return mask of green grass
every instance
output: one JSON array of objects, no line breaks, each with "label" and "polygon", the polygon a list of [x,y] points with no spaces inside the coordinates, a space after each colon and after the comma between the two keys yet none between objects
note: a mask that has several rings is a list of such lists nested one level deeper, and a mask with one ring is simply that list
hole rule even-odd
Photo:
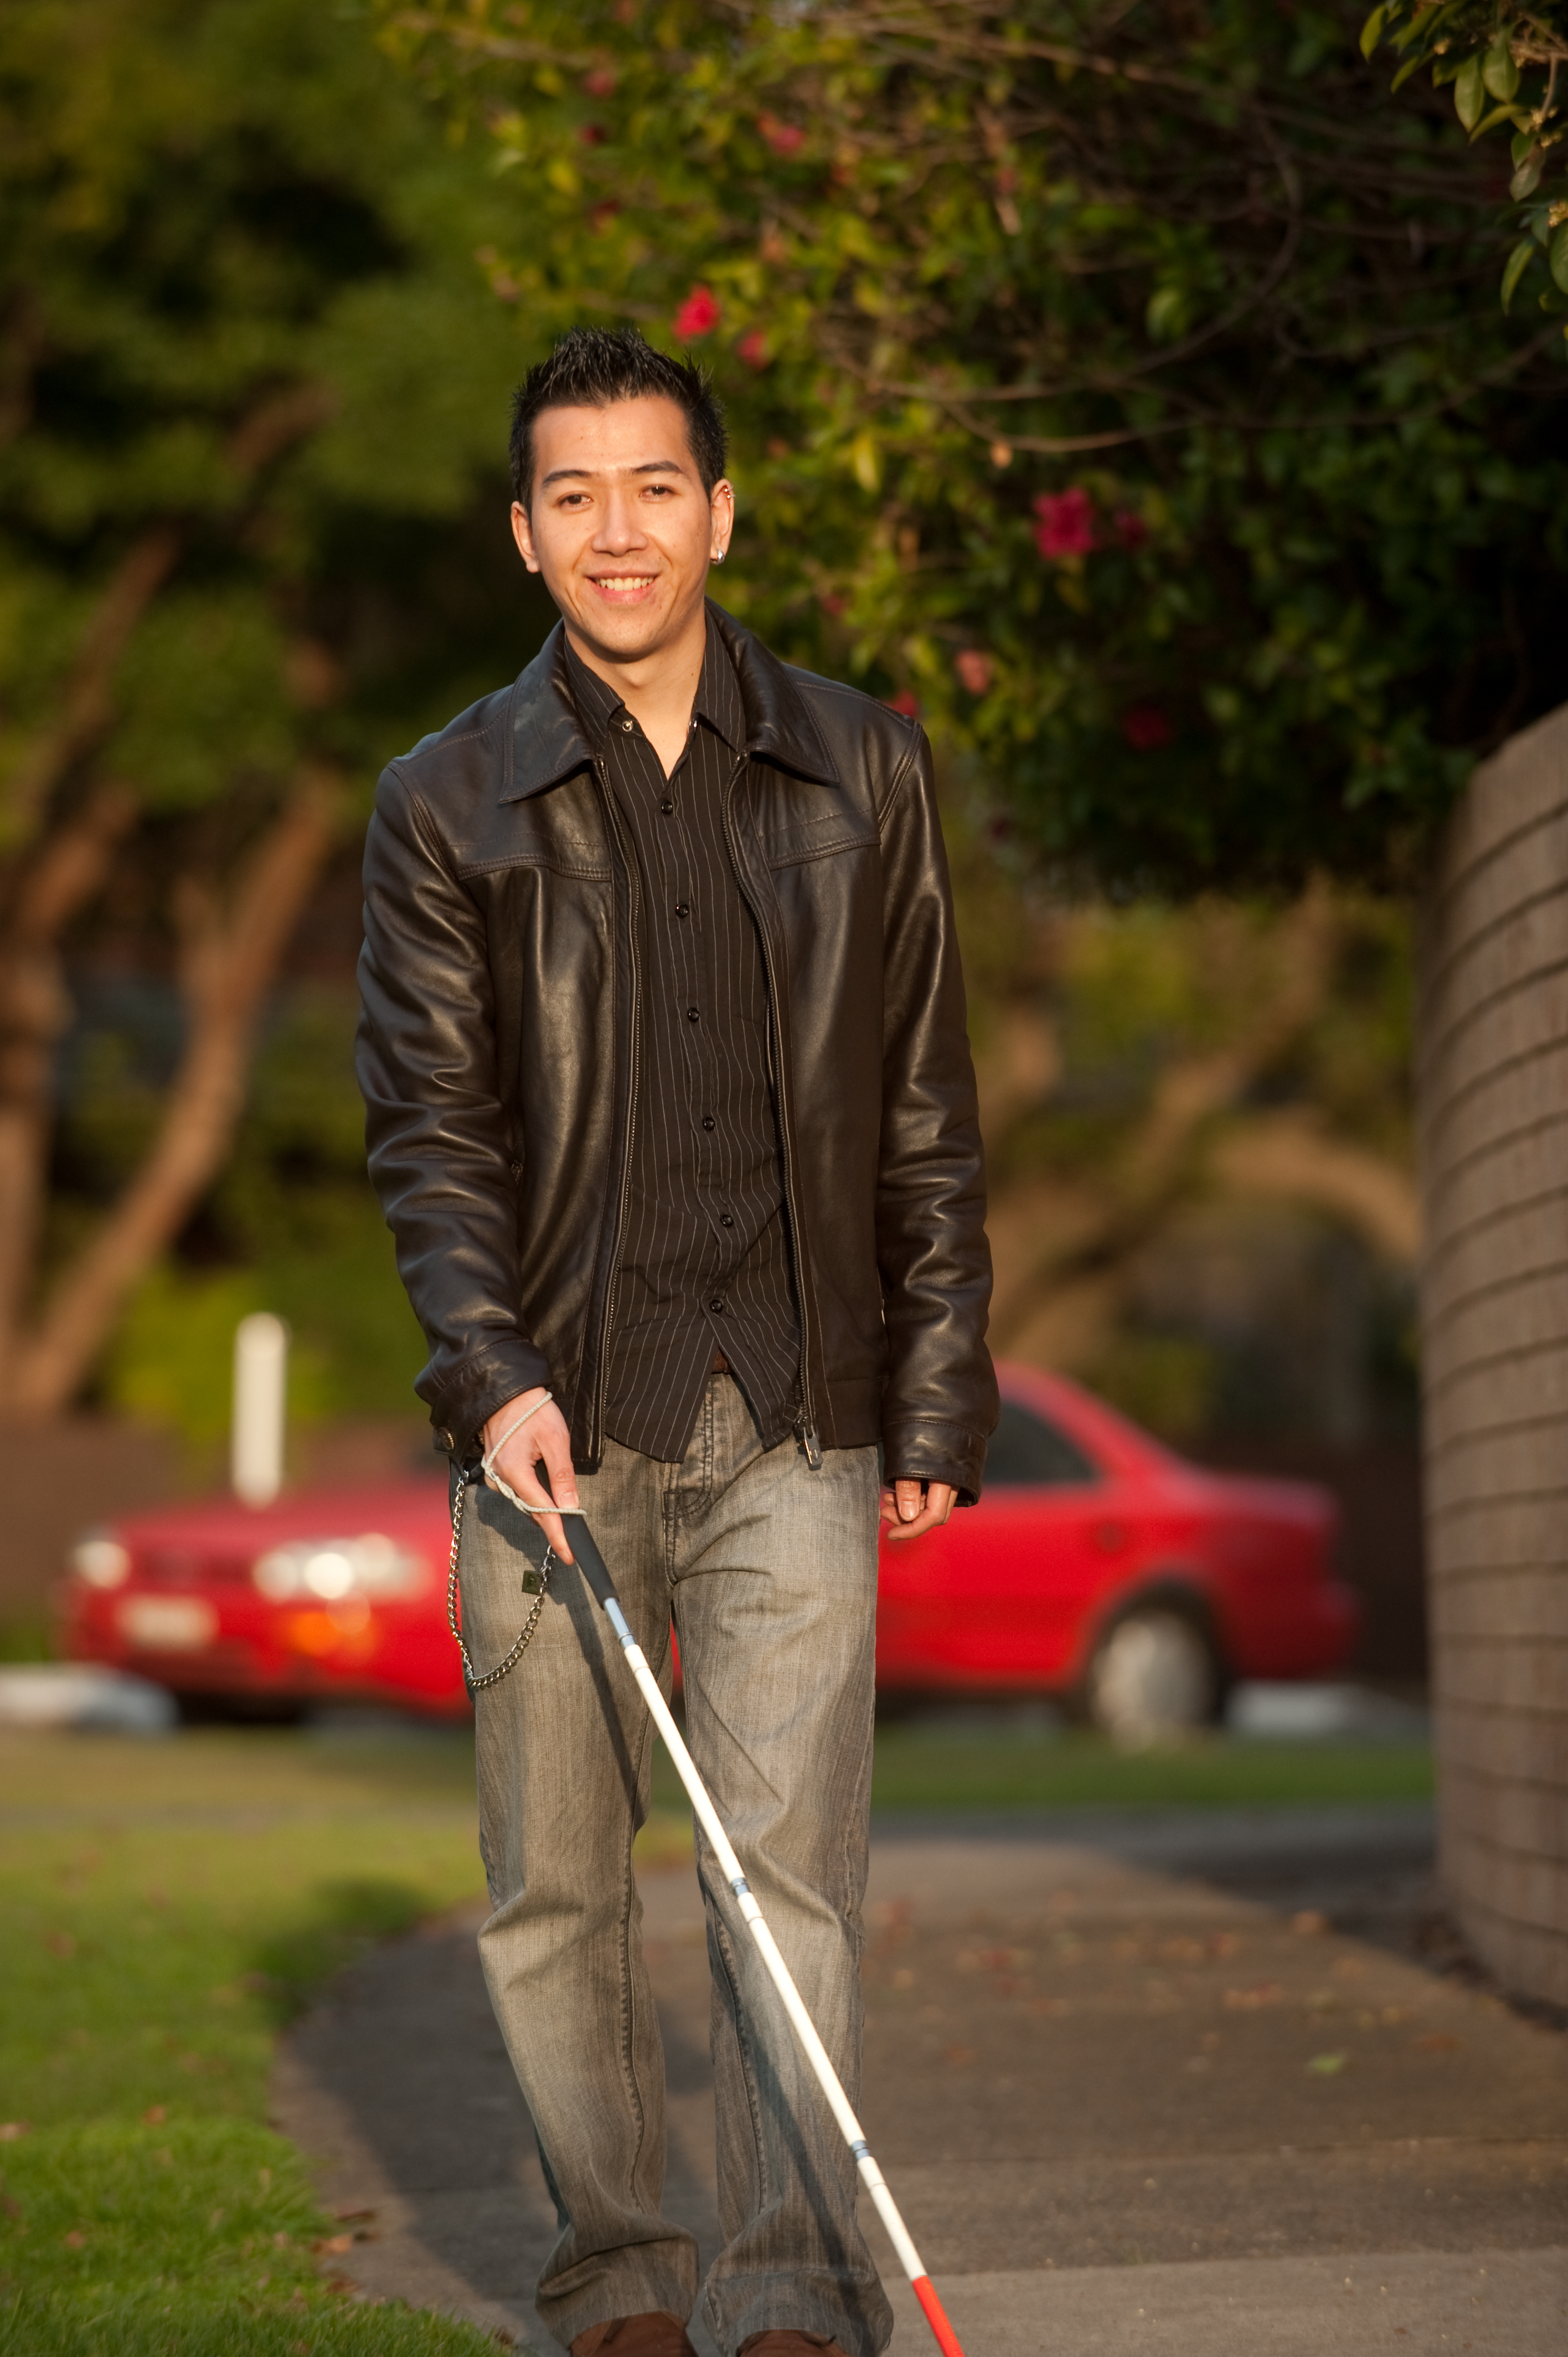
[{"label": "green grass", "polygon": [[262,1732],[186,1736],[172,1743],[12,1738],[0,1748],[0,2115],[27,2131],[0,2146],[0,2351],[20,2357],[194,2357],[396,2356],[493,2348],[483,2333],[411,2311],[352,2306],[324,2281],[311,2244],[336,2230],[318,2211],[300,2156],[263,2124],[273,2037],[320,1981],[367,1945],[480,1889],[467,1742],[335,1747]]},{"label": "green grass", "polygon": [[1433,1788],[1430,1749],[1423,1744],[1249,1741],[1217,1736],[1147,1751],[1120,1752],[1099,1736],[937,1725],[889,1726],[878,1728],[872,1801],[876,1811],[1040,1810],[1090,1806],[1224,1806],[1388,1802],[1429,1798]]}]

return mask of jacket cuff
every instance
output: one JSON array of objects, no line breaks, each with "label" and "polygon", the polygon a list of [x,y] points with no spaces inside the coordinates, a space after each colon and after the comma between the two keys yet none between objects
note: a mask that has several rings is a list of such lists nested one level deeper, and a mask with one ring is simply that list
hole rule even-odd
[{"label": "jacket cuff", "polygon": [[884,1424],[884,1479],[887,1483],[898,1479],[941,1481],[955,1489],[961,1505],[974,1504],[980,1496],[986,1453],[986,1437],[964,1426],[918,1417],[897,1417]]},{"label": "jacket cuff", "polygon": [[500,1405],[528,1390],[552,1384],[551,1367],[542,1351],[521,1337],[489,1347],[467,1361],[456,1374],[443,1384],[431,1411],[435,1448],[462,1462],[473,1453],[480,1428]]}]

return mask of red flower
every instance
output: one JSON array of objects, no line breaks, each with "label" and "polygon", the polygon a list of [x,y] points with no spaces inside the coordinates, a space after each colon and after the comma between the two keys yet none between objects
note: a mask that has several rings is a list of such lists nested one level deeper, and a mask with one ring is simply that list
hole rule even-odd
[{"label": "red flower", "polygon": [[589,228],[596,232],[602,232],[618,215],[620,209],[618,201],[613,199],[604,199],[595,205],[589,211],[587,218]]},{"label": "red flower", "polygon": [[1073,487],[1058,494],[1040,494],[1032,502],[1038,522],[1035,531],[1036,544],[1043,558],[1057,559],[1086,554],[1095,546],[1095,511],[1090,494],[1080,487]]},{"label": "red flower", "polygon": [[770,359],[766,334],[762,328],[754,328],[740,338],[736,347],[738,356],[751,368],[760,370],[768,366]]},{"label": "red flower", "polygon": [[805,132],[801,127],[780,120],[768,112],[757,117],[757,127],[768,145],[778,154],[787,156],[795,154],[804,143]]},{"label": "red flower", "polygon": [[1113,522],[1121,544],[1131,553],[1137,553],[1149,540],[1149,527],[1143,516],[1134,510],[1123,508],[1116,512]]},{"label": "red flower", "polygon": [[614,91],[617,82],[616,70],[607,62],[596,66],[583,77],[581,87],[586,93],[596,98],[607,97]]},{"label": "red flower", "polygon": [[692,289],[673,317],[673,331],[679,337],[692,339],[701,338],[712,332],[721,318],[721,307],[711,289],[703,284]]},{"label": "red flower", "polygon": [[596,123],[588,122],[579,126],[578,136],[580,143],[588,145],[594,145],[604,143],[607,135],[603,126]]},{"label": "red flower", "polygon": [[1125,740],[1134,750],[1146,751],[1163,748],[1172,741],[1174,730],[1170,717],[1161,705],[1151,703],[1141,703],[1127,708],[1122,716],[1121,726]]},{"label": "red flower", "polygon": [[987,651],[976,649],[965,649],[959,651],[954,658],[954,669],[962,686],[972,695],[980,697],[987,694],[993,683],[994,669],[993,657]]},{"label": "red flower", "polygon": [[919,699],[911,689],[905,689],[885,700],[887,708],[906,716],[918,717],[920,710]]}]

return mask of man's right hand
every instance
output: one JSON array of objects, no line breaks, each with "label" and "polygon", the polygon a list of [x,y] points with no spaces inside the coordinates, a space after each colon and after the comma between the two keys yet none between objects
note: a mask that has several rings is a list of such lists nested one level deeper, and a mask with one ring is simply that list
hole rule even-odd
[{"label": "man's right hand", "polygon": [[[552,1499],[567,1507],[579,1504],[567,1424],[553,1400],[547,1398],[543,1387],[537,1387],[511,1399],[489,1418],[481,1432],[487,1453],[496,1438],[541,1401],[544,1401],[505,1445],[495,1461],[495,1471],[529,1505],[547,1506]],[[567,1564],[574,1560],[560,1514],[546,1512],[535,1517],[550,1548]],[[547,1492],[535,1469],[542,1463],[550,1486]]]}]

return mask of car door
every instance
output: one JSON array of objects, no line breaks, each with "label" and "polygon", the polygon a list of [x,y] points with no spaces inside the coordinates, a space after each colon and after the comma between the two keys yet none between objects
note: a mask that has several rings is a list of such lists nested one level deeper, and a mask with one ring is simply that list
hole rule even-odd
[{"label": "car door", "polygon": [[958,1511],[945,1527],[908,1544],[883,1543],[878,1641],[878,1678],[886,1686],[1039,1686],[1058,1683],[1072,1668],[1078,1628],[1127,1535],[1115,1510],[1115,1485],[1078,1442],[1034,1405],[1005,1398],[989,1451],[983,1496],[974,1508]]}]

